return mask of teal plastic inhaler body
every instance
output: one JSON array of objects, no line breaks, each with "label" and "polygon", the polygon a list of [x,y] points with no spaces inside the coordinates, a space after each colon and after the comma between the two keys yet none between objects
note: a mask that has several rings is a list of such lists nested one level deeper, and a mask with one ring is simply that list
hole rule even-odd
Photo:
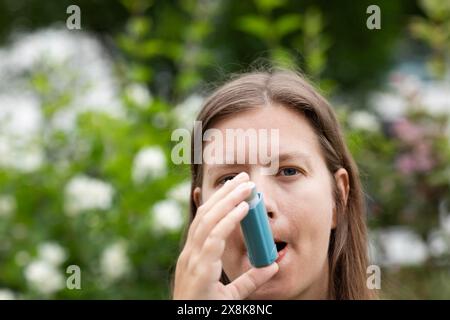
[{"label": "teal plastic inhaler body", "polygon": [[249,211],[245,218],[241,221],[241,225],[248,254],[249,259],[252,265],[256,267],[263,267],[272,264],[277,258],[277,249],[275,244],[270,226],[266,209],[264,203],[262,193],[256,191],[256,187],[254,185],[250,196],[245,200],[249,205]]}]

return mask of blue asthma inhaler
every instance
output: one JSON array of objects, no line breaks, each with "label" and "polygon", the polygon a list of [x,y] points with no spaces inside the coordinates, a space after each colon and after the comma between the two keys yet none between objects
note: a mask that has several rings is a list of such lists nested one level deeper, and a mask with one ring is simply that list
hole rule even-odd
[{"label": "blue asthma inhaler", "polygon": [[255,186],[253,186],[250,196],[245,200],[249,205],[249,211],[245,218],[240,222],[243,233],[249,259],[251,263],[254,267],[262,267],[270,265],[276,260],[278,255],[276,245],[274,241],[263,199],[263,194],[257,191]]}]

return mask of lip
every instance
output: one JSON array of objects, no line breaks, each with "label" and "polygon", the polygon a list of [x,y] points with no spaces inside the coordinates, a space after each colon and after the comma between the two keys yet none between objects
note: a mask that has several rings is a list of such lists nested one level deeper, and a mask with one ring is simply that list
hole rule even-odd
[{"label": "lip", "polygon": [[278,259],[277,257],[276,261],[278,264],[285,256],[287,252],[288,246],[289,246],[287,243],[286,245],[282,250],[278,252]]}]

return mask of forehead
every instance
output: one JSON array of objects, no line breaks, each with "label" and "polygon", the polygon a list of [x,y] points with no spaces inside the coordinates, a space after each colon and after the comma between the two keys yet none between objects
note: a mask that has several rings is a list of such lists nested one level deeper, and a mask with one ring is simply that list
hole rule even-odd
[{"label": "forehead", "polygon": [[300,113],[282,106],[274,105],[254,108],[243,112],[232,115],[215,123],[213,127],[225,133],[226,129],[274,129],[278,130],[280,134],[280,138],[285,144],[290,143],[307,146],[308,145],[313,145],[318,141],[315,133],[305,116]]},{"label": "forehead", "polygon": [[[258,107],[238,113],[232,115],[226,118],[219,120],[211,126],[222,133],[223,137],[227,137],[227,132],[242,130],[246,133],[254,132],[259,139],[262,130],[266,130],[268,137],[267,145],[270,147],[271,141],[271,130],[277,130],[279,139],[279,154],[294,153],[300,152],[306,156],[313,158],[317,158],[320,154],[320,149],[316,133],[304,115],[298,112],[279,105],[266,106]],[[224,153],[234,152],[228,148],[230,147],[223,143],[223,149]],[[251,148],[248,147],[248,143],[245,144],[247,153]],[[206,147],[211,142],[205,142]],[[234,148],[236,148],[236,144],[233,144]]]}]

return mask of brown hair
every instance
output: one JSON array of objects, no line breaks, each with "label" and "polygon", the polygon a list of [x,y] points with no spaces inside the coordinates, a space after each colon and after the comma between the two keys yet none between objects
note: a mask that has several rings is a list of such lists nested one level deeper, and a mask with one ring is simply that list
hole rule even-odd
[{"label": "brown hair", "polygon": [[[272,103],[281,105],[301,113],[309,122],[316,132],[325,161],[330,174],[334,174],[339,168],[345,168],[349,175],[349,193],[346,205],[337,189],[334,176],[332,180],[337,212],[337,226],[330,234],[329,254],[329,299],[367,299],[375,297],[375,293],[368,289],[366,285],[366,269],[368,261],[367,252],[367,232],[365,222],[364,201],[362,187],[360,183],[358,169],[347,148],[339,125],[334,112],[327,101],[306,81],[300,73],[288,70],[273,70],[275,71],[253,72],[239,75],[213,92],[205,102],[196,120],[202,122],[201,135],[216,121],[243,111]],[[191,170],[192,178],[190,204],[190,225],[196,214],[197,208],[192,196],[195,188],[202,185],[203,173],[202,164],[194,164],[194,145],[192,140],[191,151],[192,160]],[[230,282],[223,271],[221,281],[225,284]]]}]

